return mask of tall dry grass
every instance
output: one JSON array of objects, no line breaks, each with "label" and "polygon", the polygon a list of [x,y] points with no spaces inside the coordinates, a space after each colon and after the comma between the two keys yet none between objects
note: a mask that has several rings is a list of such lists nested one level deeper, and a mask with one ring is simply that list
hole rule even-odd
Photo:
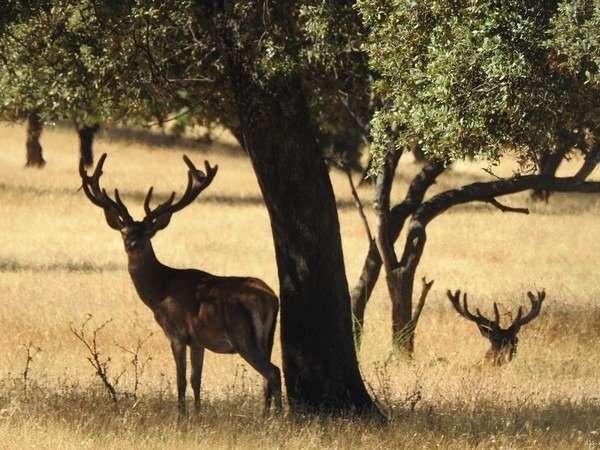
[{"label": "tall dry grass", "polygon": [[[383,284],[379,283],[367,311],[364,340],[359,357],[364,379],[391,417],[388,427],[348,420],[291,420],[285,417],[261,418],[260,378],[237,357],[207,354],[203,380],[204,413],[178,424],[174,394],[174,369],[167,341],[135,293],[129,279],[120,237],[106,225],[102,213],[78,192],[76,135],[70,130],[46,129],[43,139],[48,165],[42,170],[24,169],[24,129],[5,125],[0,126],[0,448],[432,448],[600,448],[600,286],[597,268],[600,251],[597,196],[554,195],[549,204],[531,204],[526,193],[506,201],[531,207],[532,215],[503,214],[489,206],[474,204],[451,210],[430,224],[428,245],[418,272],[436,280],[418,328],[414,361],[390,360],[390,308]],[[157,254],[164,263],[179,267],[197,267],[215,273],[259,276],[277,289],[277,277],[268,218],[248,159],[231,152],[229,143],[189,154],[197,161],[207,158],[220,166],[219,175],[197,203],[174,216],[170,226],[153,240]],[[109,152],[103,184],[120,189],[134,217],[141,215],[144,192],[152,184],[159,196],[183,189],[186,180],[181,148],[164,149],[99,139],[95,152]],[[444,293],[447,288],[468,290],[472,303],[489,310],[492,301],[498,301],[508,311],[527,303],[525,291],[545,287],[548,295],[540,317],[522,330],[518,359],[502,369],[491,369],[480,364],[487,345],[475,328],[452,312]],[[340,215],[348,279],[355,282],[368,244],[343,175],[331,173],[340,207]],[[93,325],[112,319],[99,336],[101,355],[108,359],[111,377],[126,370],[117,387],[122,398],[117,405],[110,401],[86,359],[86,351],[70,332],[70,324],[77,326],[91,313]],[[479,164],[463,163],[441,178],[433,192],[485,177]],[[129,355],[120,346],[130,348],[153,332],[140,351],[140,358],[152,357],[141,377],[138,399],[132,397],[134,378]],[[393,197],[400,198],[418,167],[407,160],[400,169]],[[26,345],[31,342],[42,349],[30,360],[26,386],[23,373],[27,360]],[[509,175],[515,166],[509,160],[496,171]],[[359,192],[368,201],[372,192],[367,186]],[[280,366],[280,348],[277,342],[274,360]],[[567,174],[576,164],[563,168]]]}]

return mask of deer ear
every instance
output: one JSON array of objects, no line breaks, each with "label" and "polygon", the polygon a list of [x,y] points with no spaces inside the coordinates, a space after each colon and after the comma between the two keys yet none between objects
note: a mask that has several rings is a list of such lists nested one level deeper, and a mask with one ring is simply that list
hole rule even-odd
[{"label": "deer ear", "polygon": [[116,230],[120,230],[124,227],[120,219],[118,214],[111,209],[107,208],[104,211],[105,217],[108,224],[112,229]]}]

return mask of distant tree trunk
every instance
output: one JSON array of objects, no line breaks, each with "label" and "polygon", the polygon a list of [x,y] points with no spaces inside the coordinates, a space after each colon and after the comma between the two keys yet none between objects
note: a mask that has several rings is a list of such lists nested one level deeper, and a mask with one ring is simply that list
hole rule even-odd
[{"label": "distant tree trunk", "polygon": [[94,138],[96,134],[99,129],[99,125],[97,124],[91,126],[76,126],[79,137],[80,145],[80,157],[86,167],[89,167],[93,165],[93,144]]},{"label": "distant tree trunk", "polygon": [[376,243],[384,266],[389,297],[392,304],[392,342],[394,350],[400,350],[411,356],[413,351],[413,340],[411,332],[406,333],[408,325],[412,319],[412,296],[406,298],[401,290],[403,273],[403,268],[399,265],[394,246],[394,242],[391,238],[390,221],[391,212],[390,207],[390,195],[396,168],[402,152],[398,150],[391,150],[386,156],[381,170],[377,178],[375,190],[375,209],[377,217],[377,234]]},{"label": "distant tree trunk", "polygon": [[30,113],[28,117],[27,126],[26,155],[26,167],[33,167],[42,168],[46,163],[42,154],[42,147],[40,143],[40,139],[43,128],[43,123],[37,113]]},{"label": "distant tree trunk", "polygon": [[[412,182],[403,201],[391,208],[389,215],[389,222],[390,239],[393,244],[398,238],[407,219],[421,203],[426,192],[440,174],[444,171],[446,166],[443,162],[437,161],[426,164]],[[355,338],[358,346],[361,342],[361,335],[364,324],[364,318],[365,310],[380,273],[382,265],[382,260],[375,242],[371,240],[359,279],[351,293],[352,310],[355,323]]]},{"label": "distant tree trunk", "polygon": [[306,102],[299,82],[295,79],[279,79],[259,84],[243,71],[244,64],[232,64],[230,72],[241,124],[235,131],[250,156],[270,217],[279,276],[281,304],[281,334],[283,365],[289,402],[293,412],[345,414],[352,413],[372,413],[377,411],[361,379],[354,347],[348,287],[345,272],[336,204],[326,165],[321,154]]},{"label": "distant tree trunk", "polygon": [[[542,154],[539,158],[539,174],[551,177],[555,176],[558,169],[565,156],[568,154],[575,142],[571,133],[564,130],[559,135],[559,144],[557,149],[553,153],[547,152]],[[546,189],[534,189],[531,193],[531,198],[535,200],[548,202],[550,191]]]}]

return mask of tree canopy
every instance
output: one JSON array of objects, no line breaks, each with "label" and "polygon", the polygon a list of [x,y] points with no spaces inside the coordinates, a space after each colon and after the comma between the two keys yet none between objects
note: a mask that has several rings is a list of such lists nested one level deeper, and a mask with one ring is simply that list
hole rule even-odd
[{"label": "tree canopy", "polygon": [[594,81],[598,70],[597,40],[598,2],[559,2],[483,1],[400,1],[384,2],[360,0],[358,7],[369,30],[369,37],[366,46],[372,68],[380,77],[374,86],[383,106],[374,115],[373,130],[376,154],[381,155],[395,146],[405,146],[407,142],[418,141],[429,156],[451,160],[475,155],[494,162],[509,149],[525,160],[535,159],[536,154],[556,148],[559,130],[577,128],[597,113],[599,101]]},{"label": "tree canopy", "polygon": [[[285,2],[278,6],[256,5],[252,2],[234,5],[222,13],[212,2],[174,1],[150,5],[145,2],[109,2],[56,0],[26,7],[17,2],[7,9],[4,32],[0,36],[0,116],[10,120],[23,117],[24,112],[36,110],[45,120],[74,119],[91,124],[98,122],[146,123],[180,113],[186,114],[191,123],[223,125],[235,131],[238,124],[235,101],[230,93],[231,75],[225,71],[225,59],[231,57],[228,47],[232,43],[238,51],[235,63],[249,68],[254,79],[263,84],[276,77],[298,76],[302,79],[323,149],[332,148],[337,152],[353,152],[360,143],[360,136],[349,113],[342,105],[343,100],[368,120],[370,104],[370,85],[366,56],[361,49],[364,32],[361,21],[351,5],[329,5],[318,2]],[[286,33],[280,24],[294,20],[295,34]]]}]

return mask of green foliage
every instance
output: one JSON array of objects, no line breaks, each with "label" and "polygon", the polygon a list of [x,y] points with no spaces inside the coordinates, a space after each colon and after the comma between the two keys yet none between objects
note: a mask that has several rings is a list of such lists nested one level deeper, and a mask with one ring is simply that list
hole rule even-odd
[{"label": "green foliage", "polygon": [[426,155],[452,160],[474,155],[495,163],[506,151],[514,151],[525,161],[535,159],[535,155],[554,148],[560,128],[595,127],[598,120],[598,67],[600,59],[600,0],[557,1],[437,0],[360,0],[353,2],[300,1],[264,2],[210,2],[193,0],[158,2],[131,1],[53,0],[24,6],[23,2],[8,2],[0,20],[0,117],[15,119],[35,109],[47,120],[65,118],[91,122],[162,122],[171,115],[188,111],[185,123],[208,125],[220,124],[235,131],[239,127],[238,100],[232,97],[231,84],[240,73],[230,67],[242,68],[245,75],[267,92],[280,80],[292,77],[300,80],[322,147],[351,160],[361,145],[361,131],[356,122],[370,123],[374,162],[380,161],[387,151],[419,141]]},{"label": "green foliage", "polygon": [[548,47],[558,53],[556,62],[560,67],[570,70],[577,76],[585,76],[588,82],[599,83],[600,51],[600,35],[598,31],[600,27],[600,0],[579,0],[578,1],[564,2],[560,5],[557,15],[552,20]]},{"label": "green foliage", "polygon": [[170,116],[189,111],[185,123],[207,125],[218,123],[233,129],[239,126],[236,99],[232,98],[230,86],[235,73],[228,73],[227,68],[233,64],[244,69],[254,82],[268,90],[273,80],[298,76],[303,82],[315,124],[319,129],[323,147],[358,148],[360,134],[351,115],[342,106],[340,95],[345,95],[351,108],[368,121],[370,114],[370,89],[367,59],[361,49],[364,34],[360,18],[352,6],[319,1],[291,2],[231,2],[221,10],[214,2],[186,0],[148,3],[140,0],[129,2],[78,0],[55,0],[21,9],[21,3],[9,4],[5,16],[6,31],[0,37],[0,117],[16,119],[35,109],[45,120],[76,119],[86,122],[162,122]]},{"label": "green foliage", "polygon": [[575,86],[578,90],[577,112],[580,120],[587,128],[598,128],[600,119],[600,55],[600,0],[580,0],[561,3],[558,12],[552,21],[549,33],[549,38],[546,44],[551,56],[550,62],[554,70],[564,74],[577,82]]},{"label": "green foliage", "polygon": [[77,119],[84,123],[94,123],[106,112],[101,93],[106,86],[101,85],[101,76],[95,64],[98,53],[98,43],[90,38],[89,31],[96,28],[93,23],[93,16],[88,13],[83,5],[71,5],[67,2],[55,2],[54,7],[42,6],[34,13],[15,15],[19,19],[9,24],[0,39],[0,93],[0,116],[13,120],[21,118],[31,111],[36,111],[46,120],[65,119]]},{"label": "green foliage", "polygon": [[534,158],[536,153],[554,148],[558,130],[562,127],[573,127],[581,111],[596,108],[598,100],[584,94],[586,87],[569,74],[556,70],[549,62],[548,36],[556,22],[551,21],[556,11],[556,3],[541,1],[414,1],[408,0],[380,1],[360,0],[357,5],[370,32],[365,48],[369,55],[372,68],[380,75],[375,88],[384,106],[375,114],[373,123],[374,151],[378,156],[395,146],[404,146],[410,141],[419,140],[426,155],[453,160],[472,155],[495,162],[507,150],[514,151],[525,160]]}]

